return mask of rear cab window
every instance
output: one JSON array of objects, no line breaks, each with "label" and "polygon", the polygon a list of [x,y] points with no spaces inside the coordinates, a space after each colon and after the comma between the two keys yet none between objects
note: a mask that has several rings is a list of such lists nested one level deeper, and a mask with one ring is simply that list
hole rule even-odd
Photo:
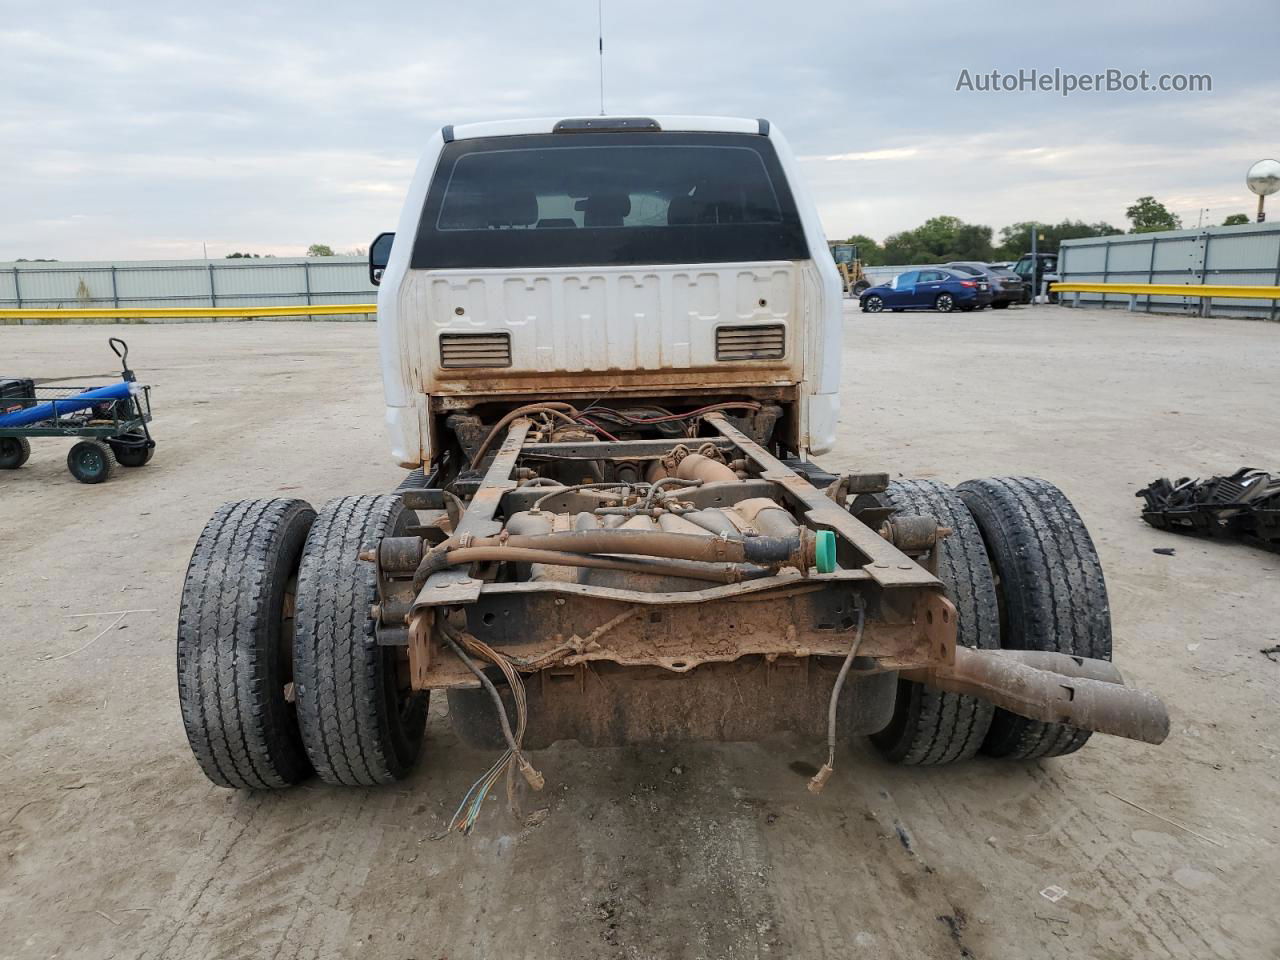
[{"label": "rear cab window", "polygon": [[797,260],[810,257],[800,218],[774,150],[766,137],[752,135],[649,132],[604,133],[596,132],[465,139],[445,145],[427,194],[410,262],[414,269],[507,268]]}]

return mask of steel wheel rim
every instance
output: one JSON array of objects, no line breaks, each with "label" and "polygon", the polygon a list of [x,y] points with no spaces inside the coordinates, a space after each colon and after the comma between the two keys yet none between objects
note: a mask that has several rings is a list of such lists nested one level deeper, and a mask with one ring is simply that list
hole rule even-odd
[{"label": "steel wheel rim", "polygon": [[103,470],[103,461],[97,451],[90,448],[81,450],[77,457],[77,464],[81,471],[90,476],[96,476]]}]

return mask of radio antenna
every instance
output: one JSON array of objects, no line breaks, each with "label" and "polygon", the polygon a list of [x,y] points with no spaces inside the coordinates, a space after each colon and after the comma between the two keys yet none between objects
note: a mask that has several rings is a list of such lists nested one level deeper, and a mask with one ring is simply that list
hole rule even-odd
[{"label": "radio antenna", "polygon": [[602,4],[602,0],[597,0],[598,12],[598,40],[599,62],[599,83],[600,105],[600,115],[605,116],[604,87],[603,33]]}]

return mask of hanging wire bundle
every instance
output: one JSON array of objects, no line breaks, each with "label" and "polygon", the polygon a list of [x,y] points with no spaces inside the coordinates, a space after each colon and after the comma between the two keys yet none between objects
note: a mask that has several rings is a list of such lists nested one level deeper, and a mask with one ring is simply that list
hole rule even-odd
[{"label": "hanging wire bundle", "polygon": [[[506,774],[508,803],[514,814],[517,808],[515,774],[517,769],[533,789],[540,790],[544,783],[543,777],[524,756],[520,748],[527,723],[527,700],[523,679],[509,660],[473,636],[458,633],[445,624],[442,631],[445,641],[464,664],[480,681],[496,704],[499,720],[508,748],[467,791],[449,823],[447,832],[455,830],[468,835],[478,818],[486,798],[493,787]],[[516,711],[516,727],[513,733],[500,694],[481,668],[467,655],[467,651],[497,666],[503,673],[511,689]]]}]

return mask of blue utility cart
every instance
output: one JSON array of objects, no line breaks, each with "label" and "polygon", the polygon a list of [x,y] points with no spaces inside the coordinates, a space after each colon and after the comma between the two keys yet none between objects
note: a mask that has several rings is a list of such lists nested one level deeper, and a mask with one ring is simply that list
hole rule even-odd
[{"label": "blue utility cart", "polygon": [[81,483],[104,483],[111,475],[114,464],[130,468],[143,467],[152,460],[156,445],[147,425],[151,421],[150,386],[139,384],[128,366],[128,346],[121,338],[109,338],[109,346],[121,361],[122,373],[118,383],[92,387],[78,386],[37,386],[33,379],[0,377],[0,469],[15,470],[30,458],[30,437],[80,437],[67,454],[68,471]]}]

